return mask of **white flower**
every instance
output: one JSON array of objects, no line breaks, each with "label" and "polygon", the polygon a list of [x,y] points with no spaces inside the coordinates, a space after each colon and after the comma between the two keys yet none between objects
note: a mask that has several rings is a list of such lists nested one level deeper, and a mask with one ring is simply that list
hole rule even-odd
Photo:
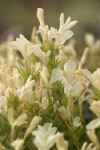
[{"label": "white flower", "polygon": [[88,146],[87,142],[85,142],[82,147],[81,150],[97,150],[96,146],[95,148],[93,144],[94,143],[90,143]]},{"label": "white flower", "polygon": [[27,120],[27,116],[25,112],[24,114],[22,114],[13,122],[12,126],[15,127],[16,126],[20,127],[22,125],[27,123],[26,118]]},{"label": "white flower", "polygon": [[94,130],[100,127],[100,118],[96,118],[98,119],[95,119],[89,123],[86,127],[87,130]]},{"label": "white flower", "polygon": [[74,33],[72,31],[68,30],[73,27],[77,22],[78,21],[72,21],[71,23],[71,18],[69,17],[64,24],[64,16],[63,12],[60,16],[60,25],[59,30],[55,29],[56,28],[51,27],[51,30],[49,32],[49,38],[53,39],[53,37],[56,41],[56,44],[59,45],[63,44],[69,39],[73,36]]},{"label": "white flower", "polygon": [[66,109],[64,106],[61,106],[58,110],[59,113],[62,119],[65,121],[69,120],[71,116],[71,113],[68,106]]},{"label": "white flower", "polygon": [[16,150],[23,150],[24,144],[24,140],[22,139],[17,138],[16,140],[11,143],[11,144],[15,149]]},{"label": "white flower", "polygon": [[90,71],[89,71],[86,69],[82,69],[83,75],[84,77],[88,78],[91,83],[94,87],[100,91],[100,78],[99,80],[100,74],[100,68],[96,68],[98,69],[91,74]]},{"label": "white flower", "polygon": [[85,36],[85,40],[87,45],[91,47],[94,45],[95,40],[93,35],[89,33],[88,32]]},{"label": "white flower", "polygon": [[16,140],[11,143],[11,144],[15,149],[19,141],[19,138],[16,139]]},{"label": "white flower", "polygon": [[58,63],[59,61],[59,67],[62,68],[63,68],[64,64],[69,60],[71,59],[74,60],[76,59],[76,53],[73,43],[72,39],[71,41],[68,42],[67,45],[64,45],[63,48],[59,49],[59,52],[55,57],[57,61]]},{"label": "white flower", "polygon": [[41,70],[40,73],[40,84],[41,86],[46,85],[44,86],[49,87],[50,86],[49,81],[49,75],[50,77],[48,70],[46,66],[43,66],[42,72]]},{"label": "white flower", "polygon": [[43,69],[43,66],[41,62],[36,62],[34,66],[35,73],[36,75],[40,73],[39,72]]},{"label": "white flower", "polygon": [[[25,58],[30,55],[35,51],[33,50],[37,50],[41,47],[40,46],[39,44],[35,45],[34,45],[30,42],[22,35],[21,36],[21,33],[19,37],[21,38],[17,38],[16,41],[11,42],[11,44],[15,50],[16,49],[19,50],[24,58]],[[32,48],[31,49],[31,47],[32,47]]]},{"label": "white flower", "polygon": [[26,113],[22,114],[16,119],[14,121],[13,114],[14,116],[13,111],[12,109],[9,113],[8,111],[8,119],[11,126],[11,131],[12,137],[13,137],[15,130],[16,127],[19,127],[27,123],[26,118],[27,120],[27,116]]},{"label": "white flower", "polygon": [[91,105],[90,108],[97,117],[100,118],[100,100],[98,101],[91,102],[93,103]]},{"label": "white flower", "polygon": [[52,127],[52,124],[51,123],[47,123],[42,127],[43,126],[38,126],[38,129],[35,131],[33,131],[33,135],[35,135],[34,143],[35,145],[38,149],[39,150],[49,150],[56,142],[58,135],[56,133],[56,129],[57,131],[56,127]]},{"label": "white flower", "polygon": [[42,8],[38,8],[37,13],[37,17],[40,23],[39,30],[42,36],[43,40],[43,41],[47,41],[48,39],[48,25],[45,25],[44,18],[44,10]]},{"label": "white flower", "polygon": [[95,40],[95,38],[93,34],[87,33],[85,36],[85,41],[88,46],[89,47],[92,54],[96,54],[95,53],[100,51],[100,39]]},{"label": "white flower", "polygon": [[42,8],[38,8],[37,13],[37,17],[40,23],[40,26],[45,26],[44,19],[44,10]]},{"label": "white flower", "polygon": [[78,116],[74,118],[73,121],[73,126],[76,127],[80,127],[81,126],[80,117]]},{"label": "white flower", "polygon": [[24,139],[26,139],[29,134],[34,130],[41,120],[43,118],[36,116],[32,119],[32,120],[28,128],[25,133]]},{"label": "white flower", "polygon": [[92,83],[95,87],[96,88],[100,91],[100,68],[98,68],[91,76],[91,81]]},{"label": "white flower", "polygon": [[64,87],[64,92],[65,94],[70,93],[74,96],[76,96],[74,97],[78,96],[83,88],[81,84],[78,80],[79,79],[75,78],[74,74],[76,70],[76,63],[74,61],[70,60],[66,63],[65,62],[64,69],[64,74],[65,74],[62,78],[61,82]]},{"label": "white flower", "polygon": [[51,51],[49,49],[48,51],[45,55],[45,52],[44,52],[39,48],[35,50],[34,51],[34,47],[31,47],[32,50],[33,48],[33,52],[35,56],[39,57],[42,62],[47,65],[49,61],[49,57],[51,53]]},{"label": "white flower", "polygon": [[56,142],[57,150],[68,150],[68,141],[66,139],[65,141],[62,133],[58,133],[58,137]]},{"label": "white flower", "polygon": [[57,68],[56,68],[52,70],[52,76],[51,74],[50,84],[52,84],[57,81],[61,80],[62,74],[63,76],[63,71],[61,69]]},{"label": "white flower", "polygon": [[97,149],[98,150],[100,149],[100,144],[97,136],[95,130],[87,130],[87,134],[89,138],[96,147]]},{"label": "white flower", "polygon": [[23,83],[23,78],[22,78],[20,73],[19,72],[17,68],[13,68],[13,70],[12,75],[8,75],[7,80],[6,78],[6,83],[7,85],[10,89],[12,91],[17,88],[21,88],[20,87]]},{"label": "white flower", "polygon": [[30,75],[26,82],[24,86],[21,87],[21,88],[14,91],[14,95],[19,97],[20,100],[26,95],[30,93],[31,95],[32,91],[32,87],[35,86],[35,80],[32,80],[32,75]]}]

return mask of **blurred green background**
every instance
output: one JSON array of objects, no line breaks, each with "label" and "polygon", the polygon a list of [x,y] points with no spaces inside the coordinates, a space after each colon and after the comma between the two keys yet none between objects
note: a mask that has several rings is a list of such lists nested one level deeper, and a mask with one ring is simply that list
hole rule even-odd
[{"label": "blurred green background", "polygon": [[84,33],[91,32],[97,37],[95,38],[100,38],[100,0],[0,0],[0,42],[4,40],[7,36],[9,34],[14,34],[15,37],[19,37],[17,36],[21,33],[26,37],[29,39],[30,39],[31,32],[33,27],[34,26],[38,27],[39,24],[36,16],[36,12],[38,7],[40,7],[44,9],[45,11],[45,21],[51,28],[51,26],[58,27],[59,25],[59,16],[61,12],[64,12],[65,16],[65,19],[70,16],[72,19],[73,20],[78,20],[78,24],[71,30],[73,30],[75,34],[74,36],[76,40],[79,47],[81,47],[82,43],[84,43]]}]

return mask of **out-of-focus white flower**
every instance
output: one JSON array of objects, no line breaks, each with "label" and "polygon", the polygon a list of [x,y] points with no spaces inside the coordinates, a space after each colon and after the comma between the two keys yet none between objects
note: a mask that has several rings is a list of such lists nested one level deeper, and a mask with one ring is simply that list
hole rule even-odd
[{"label": "out-of-focus white flower", "polygon": [[16,139],[16,140],[11,143],[11,144],[15,149],[19,141],[19,138]]},{"label": "out-of-focus white flower", "polygon": [[24,140],[22,139],[17,138],[16,140],[11,143],[11,144],[15,149],[16,150],[23,150],[24,146]]},{"label": "out-of-focus white flower", "polygon": [[100,118],[100,100],[98,101],[91,102],[93,103],[91,105],[90,108],[97,117]]},{"label": "out-of-focus white flower", "polygon": [[90,143],[89,146],[87,142],[85,142],[82,147],[81,150],[97,150],[97,148],[92,144],[94,143]]},{"label": "out-of-focus white flower", "polygon": [[28,128],[25,133],[24,139],[26,139],[29,134],[34,130],[41,120],[43,118],[36,116],[32,119],[32,120]]},{"label": "out-of-focus white flower", "polygon": [[27,120],[27,116],[25,112],[24,114],[22,114],[13,122],[12,126],[14,127],[18,126],[19,127],[22,125],[27,123],[26,118]]},{"label": "out-of-focus white flower", "polygon": [[95,119],[89,123],[86,127],[87,130],[94,130],[100,127],[100,118],[96,118],[98,119]]},{"label": "out-of-focus white flower", "polygon": [[56,129],[57,131],[56,127],[52,127],[52,124],[50,123],[45,123],[43,127],[42,126],[38,126],[38,129],[37,130],[32,132],[35,137],[34,142],[35,146],[39,149],[37,150],[49,150],[56,142],[58,135],[56,133]]},{"label": "out-of-focus white flower", "polygon": [[95,40],[95,38],[93,34],[87,33],[85,36],[85,41],[88,46],[90,49],[91,53],[95,53],[99,51],[100,51],[100,39]]},{"label": "out-of-focus white flower", "polygon": [[[18,118],[14,120],[14,118],[13,114],[14,116],[13,111],[11,108],[11,111],[8,111],[8,119],[11,126],[11,131],[12,139],[15,131],[16,126],[17,127],[19,127],[27,123],[27,114],[25,113],[21,114]],[[16,142],[15,141],[15,143],[16,143]]]},{"label": "out-of-focus white flower", "polygon": [[82,69],[77,71],[81,71],[79,72],[86,78],[90,80],[91,80],[91,72],[87,69]]},{"label": "out-of-focus white flower", "polygon": [[57,150],[68,150],[68,141],[63,139],[65,138],[64,137],[62,133],[58,133],[58,137],[56,142]]},{"label": "out-of-focus white flower", "polygon": [[100,91],[100,79],[99,81],[100,73],[100,68],[96,68],[98,69],[91,74],[91,72],[90,71],[86,69],[82,69],[82,75],[88,79],[89,79],[89,80],[94,87]]},{"label": "out-of-focus white flower", "polygon": [[99,90],[100,92],[100,68],[98,68],[91,76],[91,81],[95,88]]},{"label": "out-of-focus white flower", "polygon": [[18,70],[17,68],[13,68],[13,71],[11,75],[8,75],[7,80],[6,78],[6,83],[10,90],[13,91],[15,90],[13,89],[20,88],[22,86],[24,81],[22,77],[21,76],[21,75]]},{"label": "out-of-focus white flower", "polygon": [[30,55],[36,50],[37,50],[37,52],[40,47],[40,45],[39,44],[35,45],[34,45],[30,42],[22,35],[20,34],[19,38],[16,39],[16,41],[11,42],[11,44],[15,50],[16,49],[19,50],[24,58],[28,57]]},{"label": "out-of-focus white flower", "polygon": [[93,46],[95,40],[93,34],[87,33],[85,36],[85,40],[87,45],[89,46]]},{"label": "out-of-focus white flower", "polygon": [[70,29],[78,22],[76,21],[72,21],[71,23],[71,18],[69,17],[64,24],[64,15],[65,14],[61,13],[60,18],[60,25],[59,30],[56,29],[52,27],[51,28],[49,32],[49,38],[54,39],[56,40],[56,44],[57,46],[63,44],[75,34],[70,30],[68,29]]},{"label": "out-of-focus white flower", "polygon": [[65,94],[70,93],[74,96],[75,96],[75,97],[79,95],[83,88],[81,84],[77,78],[75,78],[74,74],[76,70],[76,63],[74,61],[70,60],[66,63],[65,62],[64,69],[64,76],[62,78],[61,82],[64,87],[64,92]]},{"label": "out-of-focus white flower", "polygon": [[85,47],[84,51],[79,64],[79,69],[81,69],[84,64],[85,64],[87,60],[89,55],[89,51],[90,51],[88,47]]},{"label": "out-of-focus white flower", "polygon": [[100,146],[98,138],[95,132],[95,130],[87,130],[87,134],[89,138],[96,147],[97,149],[98,150],[100,149]]},{"label": "out-of-focus white flower", "polygon": [[76,128],[81,126],[80,117],[78,116],[74,118],[73,121],[73,126],[76,127]]},{"label": "out-of-focus white flower", "polygon": [[20,100],[26,95],[30,93],[30,95],[33,91],[32,92],[32,87],[35,86],[35,80],[32,80],[32,75],[30,75],[26,82],[24,86],[21,87],[21,88],[14,91],[14,95],[19,97]]}]

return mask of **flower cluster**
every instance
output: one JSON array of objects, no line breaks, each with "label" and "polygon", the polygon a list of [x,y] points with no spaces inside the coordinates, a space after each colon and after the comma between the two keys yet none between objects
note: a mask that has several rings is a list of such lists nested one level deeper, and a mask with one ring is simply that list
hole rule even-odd
[{"label": "flower cluster", "polygon": [[95,41],[93,36],[89,34],[85,37],[87,46],[84,50],[83,55],[79,61],[76,53],[73,40],[68,40],[75,34],[70,30],[75,24],[76,26],[77,21],[71,21],[70,17],[64,22],[64,15],[65,14],[61,13],[60,18],[60,22],[59,29],[46,25],[44,19],[44,10],[38,7],[37,13],[37,17],[39,21],[40,25],[37,31],[34,27],[31,38],[31,41],[28,41],[24,36],[20,34],[16,41],[12,41],[14,37],[9,36],[8,40],[0,45],[0,116],[0,150],[46,150],[54,149],[57,150],[100,150],[100,77],[100,68],[95,68],[95,71],[93,73],[94,68],[89,65],[91,72],[87,69],[83,68],[85,63],[87,62],[87,58],[90,51],[91,51],[91,54],[97,55],[100,51],[99,46],[98,46],[100,42]]}]

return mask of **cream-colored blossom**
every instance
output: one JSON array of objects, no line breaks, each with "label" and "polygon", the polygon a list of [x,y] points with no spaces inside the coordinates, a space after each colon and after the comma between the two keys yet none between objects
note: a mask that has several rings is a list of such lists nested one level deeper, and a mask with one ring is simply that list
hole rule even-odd
[{"label": "cream-colored blossom", "polygon": [[16,41],[11,42],[12,47],[15,49],[19,50],[24,58],[26,58],[30,55],[36,50],[37,50],[37,52],[40,47],[40,45],[39,44],[35,45],[34,45],[30,42],[22,35],[20,34],[19,38],[16,39]]},{"label": "cream-colored blossom", "polygon": [[84,69],[80,70],[81,75],[82,75],[87,78],[94,87],[100,91],[100,79],[99,81],[100,73],[100,68],[96,68],[98,69],[92,73],[87,69]]},{"label": "cream-colored blossom", "polygon": [[97,148],[92,144],[94,143],[90,143],[89,146],[87,142],[85,142],[82,146],[81,150],[97,150]]},{"label": "cream-colored blossom", "polygon": [[25,95],[29,94],[30,92],[30,94],[33,93],[32,88],[34,85],[35,87],[35,80],[32,80],[32,75],[30,75],[26,82],[24,86],[21,87],[21,88],[14,91],[14,95],[19,97],[20,100],[24,99],[22,98],[26,96]]},{"label": "cream-colored blossom", "polygon": [[93,101],[90,107],[90,108],[97,117],[100,118],[100,100],[98,101]]},{"label": "cream-colored blossom", "polygon": [[49,81],[49,77],[50,75],[46,66],[44,66],[42,70],[41,72],[40,70],[40,85],[43,86],[43,85],[47,87],[49,87],[50,86]]},{"label": "cream-colored blossom", "polygon": [[95,146],[96,146],[97,150],[99,150],[100,146],[98,138],[96,134],[95,130],[87,130],[87,134],[89,138]]},{"label": "cream-colored blossom", "polygon": [[62,77],[63,73],[63,71],[61,69],[57,68],[56,68],[52,70],[52,76],[51,74],[50,84],[52,84],[57,81],[60,81]]},{"label": "cream-colored blossom", "polygon": [[8,119],[11,126],[11,134],[12,138],[13,138],[16,126],[17,127],[19,127],[27,123],[27,117],[26,113],[21,114],[17,119],[14,119],[14,115],[12,110],[11,113],[10,111],[8,115],[12,114],[10,115],[12,116],[8,116]]},{"label": "cream-colored blossom", "polygon": [[59,30],[58,30],[53,27],[52,26],[49,32],[49,38],[57,40],[56,41],[56,45],[58,46],[63,44],[75,34],[70,30],[68,29],[70,29],[78,22],[76,21],[72,21],[71,23],[71,18],[69,17],[64,24],[64,15],[65,14],[61,13],[60,18],[60,23]]},{"label": "cream-colored blossom", "polygon": [[77,78],[76,79],[74,74],[76,70],[76,63],[74,61],[70,60],[66,63],[65,62],[64,69],[64,76],[62,78],[61,82],[64,87],[64,92],[65,94],[70,93],[74,96],[75,96],[75,97],[79,95],[83,88],[79,80]]},{"label": "cream-colored blossom", "polygon": [[36,62],[34,66],[34,68],[35,72],[34,72],[36,75],[39,74],[40,70],[41,72],[43,68],[43,66],[41,62]]},{"label": "cream-colored blossom", "polygon": [[38,149],[39,150],[49,150],[56,142],[58,135],[56,133],[56,129],[57,131],[56,127],[52,127],[52,124],[50,123],[45,123],[43,127],[42,126],[38,126],[38,129],[35,131],[33,131],[33,134],[35,137],[34,141],[33,141],[35,145]]},{"label": "cream-colored blossom", "polygon": [[34,130],[41,120],[42,118],[38,116],[35,116],[32,120],[30,124],[25,133],[24,139],[26,139],[29,134]]},{"label": "cream-colored blossom", "polygon": [[58,132],[58,137],[56,142],[57,150],[68,150],[68,141],[66,140],[64,140],[64,135],[63,134]]},{"label": "cream-colored blossom", "polygon": [[25,112],[24,114],[22,114],[15,120],[14,121],[12,125],[14,127],[18,126],[19,127],[22,125],[27,123],[26,119],[27,121],[27,116]]},{"label": "cream-colored blossom", "polygon": [[24,146],[24,140],[22,139],[17,138],[16,140],[11,143],[11,144],[14,148],[16,150],[23,150]]},{"label": "cream-colored blossom", "polygon": [[91,76],[91,81],[94,87],[100,91],[100,68],[99,68],[94,72],[93,73]]},{"label": "cream-colored blossom", "polygon": [[87,131],[88,130],[94,130],[100,127],[100,118],[98,118],[93,120],[86,126]]},{"label": "cream-colored blossom", "polygon": [[51,51],[49,49],[47,53],[46,53],[39,48],[35,50],[34,51],[34,47],[30,48],[33,49],[33,52],[35,56],[39,57],[42,62],[47,65],[49,62],[49,57],[51,53]]},{"label": "cream-colored blossom", "polygon": [[76,127],[76,128],[81,126],[80,117],[78,116],[74,118],[73,121],[73,126]]},{"label": "cream-colored blossom", "polygon": [[88,46],[90,49],[91,53],[93,53],[93,54],[99,51],[100,51],[100,39],[95,40],[95,38],[93,34],[87,33],[85,36],[85,41]]},{"label": "cream-colored blossom", "polygon": [[71,115],[71,113],[68,106],[67,107],[66,109],[64,106],[61,106],[58,110],[59,114],[64,121],[66,121],[70,119]]},{"label": "cream-colored blossom", "polygon": [[[76,60],[76,55],[77,55],[74,47],[72,42],[68,42],[68,44],[64,46],[62,47],[64,48],[59,49],[59,51],[57,55],[55,57],[57,61],[58,63],[59,61],[59,67],[62,68],[63,68],[64,64],[69,60],[71,59],[72,60]],[[72,40],[71,39],[71,41],[72,41]]]},{"label": "cream-colored blossom", "polygon": [[18,70],[17,68],[13,68],[12,74],[10,76],[9,74],[6,80],[7,86],[11,89],[9,90],[14,91],[14,89],[19,88],[22,86],[24,81],[22,77],[21,76],[21,75]]},{"label": "cream-colored blossom", "polygon": [[38,8],[37,13],[37,17],[40,23],[39,30],[39,31],[41,34],[44,42],[48,40],[48,32],[49,30],[48,25],[45,25],[44,18],[44,10],[42,8]]}]

